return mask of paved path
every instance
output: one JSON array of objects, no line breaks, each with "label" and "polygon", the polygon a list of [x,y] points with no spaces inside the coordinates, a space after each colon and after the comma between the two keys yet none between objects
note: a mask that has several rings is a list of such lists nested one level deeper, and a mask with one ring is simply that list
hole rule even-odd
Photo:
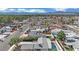
[{"label": "paved path", "polygon": [[53,43],[54,43],[57,49],[57,51],[63,51],[62,47],[60,45],[57,41],[56,39]]}]

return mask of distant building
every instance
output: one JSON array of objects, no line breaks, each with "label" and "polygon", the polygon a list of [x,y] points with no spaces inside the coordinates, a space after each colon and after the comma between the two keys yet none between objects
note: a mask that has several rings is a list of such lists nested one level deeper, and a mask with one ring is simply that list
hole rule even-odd
[{"label": "distant building", "polygon": [[56,29],[57,28],[61,29],[62,27],[62,25],[58,24],[50,24],[49,28],[52,29]]}]

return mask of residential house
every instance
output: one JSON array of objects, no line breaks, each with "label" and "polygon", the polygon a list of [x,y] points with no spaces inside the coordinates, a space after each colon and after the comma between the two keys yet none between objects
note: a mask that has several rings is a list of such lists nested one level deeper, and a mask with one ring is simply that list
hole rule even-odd
[{"label": "residential house", "polygon": [[50,39],[42,37],[38,38],[39,39],[35,42],[21,42],[18,44],[22,46],[21,47],[20,49],[24,51],[30,51],[28,50],[35,51],[39,50],[42,51],[49,51],[47,50],[52,49],[51,43]]}]

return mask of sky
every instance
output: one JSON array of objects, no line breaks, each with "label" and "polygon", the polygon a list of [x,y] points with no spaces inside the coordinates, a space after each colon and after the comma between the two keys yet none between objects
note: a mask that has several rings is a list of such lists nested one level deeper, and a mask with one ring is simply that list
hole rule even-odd
[{"label": "sky", "polygon": [[79,12],[79,8],[0,8],[0,12],[19,12],[17,13],[22,12],[35,13],[47,13],[60,12]]}]

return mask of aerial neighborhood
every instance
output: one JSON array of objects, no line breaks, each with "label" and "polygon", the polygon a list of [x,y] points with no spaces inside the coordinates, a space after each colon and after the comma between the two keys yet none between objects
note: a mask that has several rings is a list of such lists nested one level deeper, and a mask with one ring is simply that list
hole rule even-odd
[{"label": "aerial neighborhood", "polygon": [[69,14],[51,14],[45,15],[39,14],[41,15],[37,14],[39,15],[0,15],[0,51],[79,51],[79,15],[73,14],[75,15]]}]

